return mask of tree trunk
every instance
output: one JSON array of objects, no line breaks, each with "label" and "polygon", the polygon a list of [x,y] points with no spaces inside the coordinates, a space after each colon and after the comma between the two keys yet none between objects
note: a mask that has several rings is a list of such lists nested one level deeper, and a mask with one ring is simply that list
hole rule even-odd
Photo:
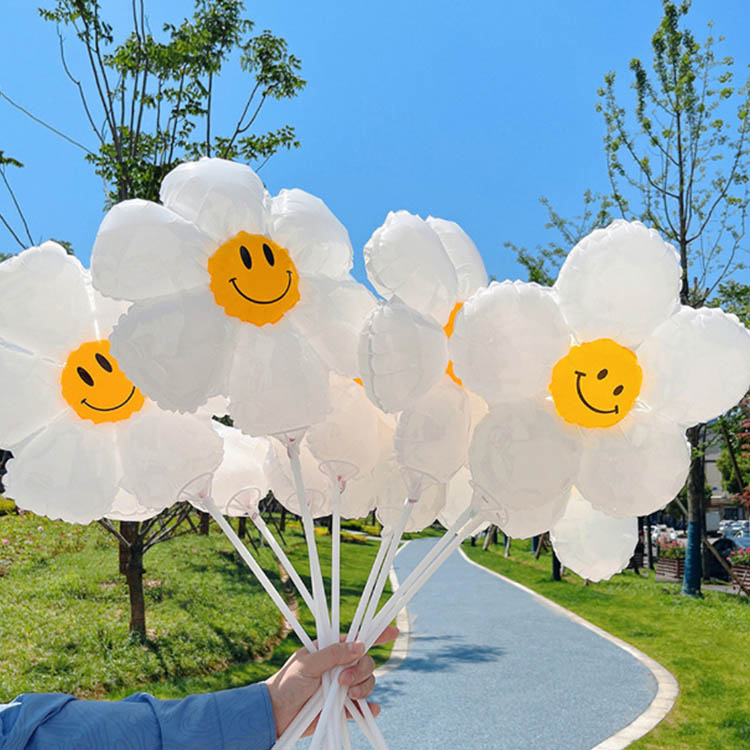
[{"label": "tree trunk", "polygon": [[705,475],[704,458],[702,454],[701,435],[702,424],[687,429],[687,435],[691,448],[692,457],[687,484],[688,521],[687,528],[687,543],[682,591],[685,596],[701,597],[702,559],[701,540]]},{"label": "tree trunk", "polygon": [[145,603],[143,589],[143,540],[138,537],[131,545],[127,570],[127,579],[130,603],[130,631],[137,634],[141,639],[145,639],[146,634],[145,613]]},{"label": "tree trunk", "polygon": [[200,512],[199,534],[207,536],[209,535],[209,530],[210,514],[206,512]]},{"label": "tree trunk", "polygon": [[497,526],[492,525],[486,530],[485,540],[483,546],[483,550],[487,550],[490,544],[497,544],[497,532],[498,534]]},{"label": "tree trunk", "polygon": [[279,523],[279,528],[282,533],[287,529],[285,529],[286,513],[286,508],[283,506],[281,506],[280,516]]},{"label": "tree trunk", "polygon": [[[139,522],[120,521],[119,526],[120,533],[131,545],[137,539],[139,530]],[[119,574],[127,576],[130,553],[130,547],[118,540],[119,552]]]},{"label": "tree trunk", "polygon": [[559,560],[553,548],[552,551],[552,581],[562,581],[561,570],[561,565]]},{"label": "tree trunk", "polygon": [[645,536],[646,554],[647,566],[650,570],[654,570],[652,539],[651,514],[646,517]]}]

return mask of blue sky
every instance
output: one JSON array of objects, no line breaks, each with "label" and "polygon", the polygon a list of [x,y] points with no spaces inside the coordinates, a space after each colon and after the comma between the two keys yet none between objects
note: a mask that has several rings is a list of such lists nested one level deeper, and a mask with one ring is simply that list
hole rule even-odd
[{"label": "blue sky", "polygon": [[[308,86],[294,102],[271,102],[259,123],[266,129],[288,122],[296,127],[303,148],[274,157],[260,173],[273,193],[284,187],[301,187],[321,197],[349,229],[357,258],[356,275],[362,277],[361,248],[389,210],[399,209],[456,220],[473,237],[490,272],[499,278],[526,278],[503,242],[507,240],[531,246],[546,242],[545,215],[537,200],[545,194],[565,216],[579,212],[583,189],[607,189],[601,145],[603,125],[594,108],[604,72],[614,69],[629,84],[628,62],[635,56],[650,59],[649,40],[662,12],[659,0],[530,0],[526,2],[382,1],[375,3],[288,0],[283,3],[247,3],[247,16],[286,39],[292,52],[301,58]],[[102,213],[102,185],[77,150],[0,101],[0,147],[25,163],[27,168],[8,172],[28,216],[35,241],[56,237],[70,240],[86,264]],[[54,27],[42,22],[30,0],[1,0],[0,23],[5,30],[0,56],[0,87],[32,111],[92,147],[94,143],[72,87],[61,71]],[[745,43],[750,36],[750,4],[742,0],[695,0],[691,25],[701,39],[709,18],[727,38],[723,49],[737,58],[739,68],[750,60]],[[192,0],[150,0],[152,27],[157,28],[163,19],[178,20],[192,11]],[[222,117],[241,105],[236,68],[221,81]],[[126,21],[130,2],[101,0],[115,26]],[[75,72],[86,72],[82,58],[70,55]],[[9,236],[2,236],[2,250],[13,248]],[[9,213],[8,198],[1,196],[0,210]]]}]

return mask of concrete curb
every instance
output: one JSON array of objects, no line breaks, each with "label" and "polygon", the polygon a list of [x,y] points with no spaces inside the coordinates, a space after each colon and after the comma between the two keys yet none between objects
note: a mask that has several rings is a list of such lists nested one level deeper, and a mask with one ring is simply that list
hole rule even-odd
[{"label": "concrete curb", "polygon": [[657,682],[657,694],[648,708],[631,723],[590,749],[592,750],[621,750],[645,735],[664,719],[671,710],[679,693],[679,686],[673,675],[657,662],[636,648],[596,626],[579,616],[525,586],[483,566],[473,561],[459,548],[460,553],[466,562],[530,594],[549,608],[565,616],[602,637],[627,652],[649,669]]},{"label": "concrete curb", "polygon": [[[407,658],[410,639],[410,622],[407,608],[403,608],[398,613],[396,619],[396,624],[400,632],[394,643],[389,659],[374,672],[376,680],[398,668],[404,661]],[[393,593],[399,588],[399,582],[393,566],[389,572],[389,579]],[[410,542],[406,541],[399,549],[396,554],[398,555]]]}]

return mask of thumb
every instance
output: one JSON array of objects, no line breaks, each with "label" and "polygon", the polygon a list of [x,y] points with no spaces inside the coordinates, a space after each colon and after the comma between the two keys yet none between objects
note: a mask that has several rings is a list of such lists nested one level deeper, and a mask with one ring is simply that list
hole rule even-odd
[{"label": "thumb", "polygon": [[364,653],[364,644],[360,642],[341,642],[309,654],[304,659],[304,670],[307,675],[313,677],[319,677],[334,667],[348,665],[358,660]]}]

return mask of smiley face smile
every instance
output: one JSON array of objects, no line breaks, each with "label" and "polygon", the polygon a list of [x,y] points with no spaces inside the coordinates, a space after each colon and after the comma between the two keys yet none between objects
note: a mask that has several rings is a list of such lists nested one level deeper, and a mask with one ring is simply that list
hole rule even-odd
[{"label": "smiley face smile", "polygon": [[107,412],[116,410],[124,406],[129,402],[136,392],[135,386],[133,386],[131,392],[123,402],[115,406],[111,407],[98,407],[88,403],[87,399],[85,398],[81,400],[81,403],[94,410],[103,412]]},{"label": "smiley face smile", "polygon": [[233,285],[236,291],[245,299],[255,304],[267,305],[268,304],[273,304],[283,299],[290,290],[292,283],[293,275],[291,270],[287,270],[288,279],[286,288],[280,296],[270,300],[260,300],[249,297],[242,292],[237,285],[236,280],[237,282],[236,276],[228,280]]},{"label": "smiley face smile", "polygon": [[582,377],[586,377],[586,373],[575,370],[576,380],[576,388],[578,396],[585,406],[594,412],[601,414],[618,414],[619,412],[616,404],[612,410],[602,410],[595,407],[587,401],[582,392],[580,384]]}]

